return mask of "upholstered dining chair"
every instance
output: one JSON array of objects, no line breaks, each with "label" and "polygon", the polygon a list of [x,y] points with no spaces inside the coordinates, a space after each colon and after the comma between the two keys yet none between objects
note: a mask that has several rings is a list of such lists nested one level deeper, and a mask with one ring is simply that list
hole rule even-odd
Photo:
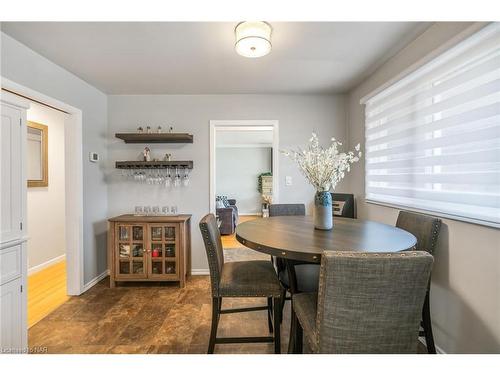
[{"label": "upholstered dining chair", "polygon": [[269,217],[278,216],[305,216],[305,204],[269,204]]},{"label": "upholstered dining chair", "polygon": [[307,353],[337,353],[341,354],[356,353],[417,353],[420,318],[434,257],[428,253],[416,251],[396,253],[368,253],[327,251],[322,254],[319,288],[318,293],[300,293],[293,296],[292,304],[294,313],[291,317],[297,321],[294,352],[302,352],[303,347]]},{"label": "upholstered dining chair", "polygon": [[[212,299],[212,320],[208,351],[209,355],[214,352],[215,344],[261,342],[274,342],[274,353],[280,353],[280,333],[282,288],[271,262],[262,260],[229,262],[224,262],[224,254],[220,235],[214,214],[208,214],[201,219],[199,225],[205,246],[209,264]],[[217,338],[217,329],[221,314],[247,312],[267,309],[269,330],[274,336],[250,337],[229,337]],[[250,307],[246,308],[222,309],[222,301],[223,297],[267,297],[267,306]]]},{"label": "upholstered dining chair", "polygon": [[[295,262],[289,261],[289,264],[294,267],[293,279],[290,281],[290,275],[287,271],[286,266],[283,260],[279,258],[273,260],[274,265],[275,264],[279,279],[284,288],[284,293],[288,290],[291,293],[297,291],[316,291],[319,274],[319,265],[306,262]],[[305,204],[271,204],[269,207],[269,217],[282,216],[305,216]],[[285,300],[289,299],[284,295],[282,297],[282,310],[284,307]]]},{"label": "upholstered dining chair", "polygon": [[[400,211],[396,223],[396,227],[403,229],[413,234],[417,239],[416,250],[429,252],[430,254],[434,254],[442,222],[439,218],[429,216],[405,211]],[[421,327],[424,330],[419,334],[425,338],[427,349],[429,354],[436,354],[436,350],[434,342],[430,312],[430,277],[422,313]]]}]

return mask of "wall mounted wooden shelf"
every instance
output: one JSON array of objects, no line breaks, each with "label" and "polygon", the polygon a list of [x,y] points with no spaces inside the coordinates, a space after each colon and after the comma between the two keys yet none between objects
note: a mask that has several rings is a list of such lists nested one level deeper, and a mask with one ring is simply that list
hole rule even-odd
[{"label": "wall mounted wooden shelf", "polygon": [[193,143],[193,135],[186,133],[116,133],[115,137],[123,140],[127,143]]},{"label": "wall mounted wooden shelf", "polygon": [[117,161],[114,166],[119,169],[138,169],[157,168],[161,168],[174,167],[193,169],[193,161],[174,161]]}]

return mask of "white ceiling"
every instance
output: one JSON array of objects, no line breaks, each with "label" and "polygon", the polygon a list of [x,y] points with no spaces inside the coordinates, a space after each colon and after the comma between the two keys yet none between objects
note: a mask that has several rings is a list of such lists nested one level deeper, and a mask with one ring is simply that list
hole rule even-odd
[{"label": "white ceiling", "polygon": [[344,92],[350,89],[425,29],[429,23],[391,22],[299,22],[273,23],[272,52],[267,56],[256,59],[249,59],[237,55],[234,50],[234,28],[237,23],[217,22],[172,22],[148,23],[95,22],[81,23],[59,22],[3,22],[1,26],[2,31],[108,94],[299,94]]}]

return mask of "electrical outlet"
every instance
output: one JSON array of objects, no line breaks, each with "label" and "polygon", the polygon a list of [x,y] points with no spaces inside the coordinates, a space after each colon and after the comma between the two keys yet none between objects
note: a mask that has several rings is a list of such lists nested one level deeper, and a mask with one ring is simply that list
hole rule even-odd
[{"label": "electrical outlet", "polygon": [[287,186],[291,186],[292,184],[292,177],[290,176],[286,176],[285,179],[285,185]]}]

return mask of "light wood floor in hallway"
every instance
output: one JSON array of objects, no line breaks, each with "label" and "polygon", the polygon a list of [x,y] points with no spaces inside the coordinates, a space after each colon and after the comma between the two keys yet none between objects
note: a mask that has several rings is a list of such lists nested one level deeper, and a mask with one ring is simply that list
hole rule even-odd
[{"label": "light wood floor in hallway", "polygon": [[31,327],[55,310],[69,299],[66,293],[66,261],[61,261],[29,276],[28,281],[28,327]]},{"label": "light wood floor in hallway", "polygon": [[[234,248],[238,248],[244,246],[236,240],[236,236],[234,232],[233,234],[229,235],[223,235],[221,236],[222,244],[224,249]],[[241,216],[240,215],[238,224],[240,224],[247,221],[254,220],[260,217],[261,216]]]}]

